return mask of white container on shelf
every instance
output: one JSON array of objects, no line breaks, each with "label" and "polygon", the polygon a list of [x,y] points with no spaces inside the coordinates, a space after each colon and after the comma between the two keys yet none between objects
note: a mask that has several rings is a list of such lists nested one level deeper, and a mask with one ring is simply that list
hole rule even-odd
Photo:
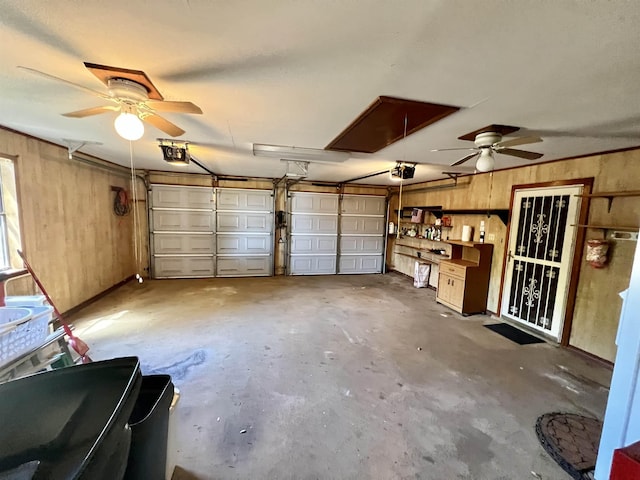
[{"label": "white container on shelf", "polygon": [[472,238],[473,232],[473,230],[471,226],[467,225],[463,225],[461,240],[464,242],[470,242]]}]

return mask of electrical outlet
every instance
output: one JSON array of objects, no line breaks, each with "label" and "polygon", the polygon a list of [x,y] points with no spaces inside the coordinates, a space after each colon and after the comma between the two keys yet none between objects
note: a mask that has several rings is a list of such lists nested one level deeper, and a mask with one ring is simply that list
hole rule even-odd
[{"label": "electrical outlet", "polygon": [[495,234],[491,233],[489,233],[487,237],[488,239],[488,241],[495,241]]}]

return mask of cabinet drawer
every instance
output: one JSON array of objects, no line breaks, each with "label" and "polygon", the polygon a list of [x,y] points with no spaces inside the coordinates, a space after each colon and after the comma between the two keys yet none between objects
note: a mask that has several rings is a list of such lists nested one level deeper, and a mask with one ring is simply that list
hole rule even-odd
[{"label": "cabinet drawer", "polygon": [[440,272],[448,275],[455,276],[462,278],[464,278],[466,273],[466,266],[450,263],[451,262],[442,261],[440,264]]}]

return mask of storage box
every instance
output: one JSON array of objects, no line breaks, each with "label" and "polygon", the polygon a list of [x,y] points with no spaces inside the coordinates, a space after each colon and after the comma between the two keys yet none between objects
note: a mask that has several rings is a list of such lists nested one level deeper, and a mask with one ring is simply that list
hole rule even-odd
[{"label": "storage box", "polygon": [[423,210],[415,208],[412,211],[411,222],[414,223],[422,223],[423,219]]},{"label": "storage box", "polygon": [[[18,357],[33,348],[41,344],[46,338],[48,334],[48,325],[52,317],[54,307],[48,306],[26,308],[8,307],[0,308],[0,321],[2,324],[0,327],[0,364],[5,364]],[[12,318],[18,315],[19,313],[19,318]]]}]

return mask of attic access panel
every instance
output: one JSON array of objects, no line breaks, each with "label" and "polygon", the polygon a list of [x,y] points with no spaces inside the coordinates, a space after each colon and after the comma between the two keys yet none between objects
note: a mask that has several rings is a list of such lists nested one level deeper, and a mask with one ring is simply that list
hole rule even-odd
[{"label": "attic access panel", "polygon": [[374,153],[399,140],[405,136],[405,117],[407,121],[406,133],[407,136],[459,110],[460,107],[436,104],[385,96],[380,96],[356,119],[324,148],[328,150]]}]

